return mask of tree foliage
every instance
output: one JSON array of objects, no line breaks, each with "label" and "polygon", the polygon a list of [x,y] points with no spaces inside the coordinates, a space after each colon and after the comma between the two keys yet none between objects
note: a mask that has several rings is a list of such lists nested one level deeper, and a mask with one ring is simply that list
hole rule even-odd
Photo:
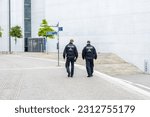
[{"label": "tree foliage", "polygon": [[2,37],[2,28],[0,26],[0,37]]},{"label": "tree foliage", "polygon": [[47,37],[52,39],[53,38],[55,37],[52,35],[47,35],[47,32],[54,32],[54,29],[50,26],[49,26],[47,21],[45,20],[47,19],[43,19],[38,32],[38,36]]},{"label": "tree foliage", "polygon": [[10,36],[15,38],[15,45],[17,43],[17,39],[20,38],[22,38],[22,31],[20,26],[15,26],[13,27],[12,27],[9,33],[10,33]]}]

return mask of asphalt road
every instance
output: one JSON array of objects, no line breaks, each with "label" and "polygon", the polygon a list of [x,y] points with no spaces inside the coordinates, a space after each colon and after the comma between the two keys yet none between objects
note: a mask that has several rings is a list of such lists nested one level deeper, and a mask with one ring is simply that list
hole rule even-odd
[{"label": "asphalt road", "polygon": [[52,99],[73,100],[77,100],[81,99],[86,100],[107,100],[105,99],[114,100],[119,100],[146,99],[150,99],[150,92],[125,81],[111,77],[96,71],[93,78],[87,78],[85,68],[84,66],[76,65],[75,68],[75,74],[73,78],[68,78],[63,62],[60,62],[61,66],[57,67],[57,61],[52,60],[48,59],[38,58],[26,57],[19,55],[0,55],[0,99],[3,100],[24,100],[22,99],[29,100],[27,99],[34,100],[48,100]]}]

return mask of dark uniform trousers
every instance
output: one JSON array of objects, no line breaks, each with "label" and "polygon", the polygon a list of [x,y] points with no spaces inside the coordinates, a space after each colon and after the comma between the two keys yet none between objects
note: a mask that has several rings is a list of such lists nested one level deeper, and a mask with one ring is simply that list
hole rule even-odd
[{"label": "dark uniform trousers", "polygon": [[[71,58],[67,57],[65,67],[66,65],[66,69],[69,77],[70,75],[72,77],[74,73],[74,58]],[[70,70],[70,63],[71,65],[71,73]]]},{"label": "dark uniform trousers", "polygon": [[92,76],[93,72],[94,62],[93,64],[93,59],[86,59],[86,68],[88,75],[88,76]]}]

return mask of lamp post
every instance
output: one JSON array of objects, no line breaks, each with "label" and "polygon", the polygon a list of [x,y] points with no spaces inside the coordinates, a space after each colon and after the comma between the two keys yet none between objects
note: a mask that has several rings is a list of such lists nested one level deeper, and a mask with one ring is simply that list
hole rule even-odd
[{"label": "lamp post", "polygon": [[[11,0],[9,0],[9,31],[10,33],[11,27]],[[9,52],[11,55],[11,37],[9,33],[8,33],[9,35]]]}]

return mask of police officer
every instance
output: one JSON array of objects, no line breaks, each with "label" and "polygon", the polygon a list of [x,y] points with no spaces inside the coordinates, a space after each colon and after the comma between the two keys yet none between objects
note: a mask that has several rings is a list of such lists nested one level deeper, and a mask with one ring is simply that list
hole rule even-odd
[{"label": "police officer", "polygon": [[[65,65],[68,75],[68,77],[73,77],[74,71],[74,62],[77,60],[78,56],[78,52],[76,47],[73,43],[74,41],[72,38],[69,43],[70,44],[67,44],[64,50],[63,55],[64,60],[66,57],[66,61]],[[70,63],[71,65],[71,72],[70,69]]]},{"label": "police officer", "polygon": [[93,59],[97,59],[97,55],[96,50],[94,47],[94,45],[93,47],[90,43],[90,41],[87,41],[87,45],[83,48],[82,53],[82,58],[86,60],[86,68],[88,75],[87,77],[92,77],[93,76],[93,72],[94,64]]}]

